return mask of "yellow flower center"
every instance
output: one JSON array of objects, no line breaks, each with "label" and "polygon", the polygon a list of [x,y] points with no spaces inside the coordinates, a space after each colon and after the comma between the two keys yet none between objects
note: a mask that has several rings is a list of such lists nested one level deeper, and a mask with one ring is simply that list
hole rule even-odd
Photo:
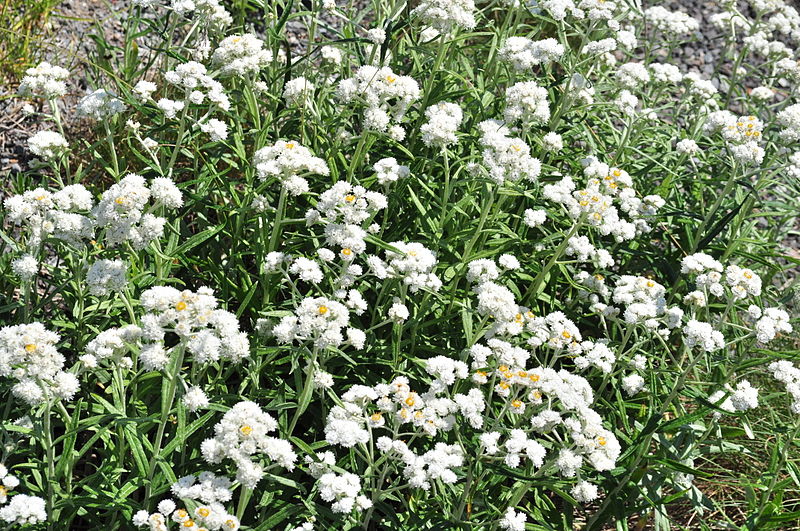
[{"label": "yellow flower center", "polygon": [[246,436],[250,434],[253,431],[251,426],[247,425],[245,425],[240,428],[241,433]]},{"label": "yellow flower center", "polygon": [[519,409],[522,405],[522,401],[518,400],[513,400],[511,403],[512,407],[516,409]]},{"label": "yellow flower center", "polygon": [[387,82],[387,83],[391,84],[395,82],[397,78],[396,77],[391,75],[387,75],[385,79]]},{"label": "yellow flower center", "polygon": [[410,407],[411,407],[415,404],[415,400],[413,396],[410,396],[405,399],[405,404]]},{"label": "yellow flower center", "polygon": [[46,195],[42,194],[43,195],[36,196],[35,199],[39,201],[42,201],[46,199],[47,197]]},{"label": "yellow flower center", "polygon": [[620,177],[621,175],[621,171],[618,169],[616,169],[612,172],[615,177]]},{"label": "yellow flower center", "polygon": [[182,301],[179,301],[175,306],[176,310],[181,311],[185,310],[187,307],[187,306],[186,302]]},{"label": "yellow flower center", "polygon": [[323,305],[318,307],[318,312],[320,315],[324,315],[329,311],[327,307]]},{"label": "yellow flower center", "polygon": [[483,371],[479,370],[475,372],[475,374],[480,377],[486,377],[487,375],[487,373]]},{"label": "yellow flower center", "polygon": [[345,201],[347,202],[351,202],[355,201],[356,197],[356,196],[352,194],[349,194],[345,196]]},{"label": "yellow flower center", "polygon": [[410,256],[415,257],[417,256],[417,252],[413,250],[412,250],[407,253]]},{"label": "yellow flower center", "polygon": [[503,373],[503,377],[507,379],[511,379],[513,377],[513,373],[509,371],[507,371]]},{"label": "yellow flower center", "polygon": [[565,330],[560,334],[566,339],[570,339],[572,337],[569,331]]},{"label": "yellow flower center", "polygon": [[232,529],[236,526],[236,523],[231,519],[230,519],[225,522],[225,524],[226,526]]},{"label": "yellow flower center", "polygon": [[423,417],[423,415],[422,411],[419,410],[415,412],[415,418],[417,418],[418,419]]},{"label": "yellow flower center", "polygon": [[121,196],[115,199],[115,203],[119,205],[123,205],[126,201],[126,198]]},{"label": "yellow flower center", "polygon": [[499,385],[500,388],[506,390],[504,389],[509,389],[509,384],[508,384],[505,382],[501,382]]},{"label": "yellow flower center", "polygon": [[604,276],[600,274],[597,274],[594,276],[596,280],[600,281],[604,280]]},{"label": "yellow flower center", "polygon": [[508,366],[504,365],[502,365],[498,367],[498,369],[500,372],[504,372],[508,371]]},{"label": "yellow flower center", "polygon": [[517,313],[515,317],[515,321],[518,322],[518,323],[523,321],[523,316],[521,313]]},{"label": "yellow flower center", "polygon": [[210,511],[209,509],[205,507],[200,507],[197,512],[201,517],[206,518],[210,515]]},{"label": "yellow flower center", "polygon": [[370,418],[373,422],[377,422],[381,420],[382,416],[381,413],[377,412],[373,414],[372,414]]},{"label": "yellow flower center", "polygon": [[650,280],[646,282],[647,287],[654,287],[655,283],[652,281]]},{"label": "yellow flower center", "polygon": [[535,315],[532,311],[529,311],[525,313],[528,318],[534,318],[535,316]]},{"label": "yellow flower center", "polygon": [[190,519],[189,519],[184,522],[183,521],[183,526],[189,528],[194,526],[194,521]]},{"label": "yellow flower center", "polygon": [[540,392],[537,390],[532,393],[534,398],[535,399],[537,400],[541,398],[541,392]]},{"label": "yellow flower center", "polygon": [[521,370],[518,372],[518,376],[521,378],[525,378],[529,375],[528,374],[526,371]]},{"label": "yellow flower center", "polygon": [[346,256],[350,256],[352,254],[352,250],[349,248],[346,248],[342,249],[342,254]]},{"label": "yellow flower center", "polygon": [[36,346],[35,344],[26,344],[24,348],[25,348],[26,352],[31,353],[35,351],[37,347]]},{"label": "yellow flower center", "polygon": [[511,148],[517,152],[521,151],[521,147],[515,144],[513,144],[512,143]]},{"label": "yellow flower center", "polygon": [[743,274],[744,277],[748,279],[751,279],[753,276],[753,274],[748,271],[745,271]]},{"label": "yellow flower center", "polygon": [[597,438],[597,443],[601,446],[605,446],[607,442],[605,438],[601,436]]},{"label": "yellow flower center", "polygon": [[291,143],[286,143],[285,147],[287,148],[285,149],[293,149],[295,146],[295,144],[290,142]]},{"label": "yellow flower center", "polygon": [[186,518],[188,515],[187,511],[183,509],[179,509],[176,513],[177,517],[183,519],[181,518]]}]

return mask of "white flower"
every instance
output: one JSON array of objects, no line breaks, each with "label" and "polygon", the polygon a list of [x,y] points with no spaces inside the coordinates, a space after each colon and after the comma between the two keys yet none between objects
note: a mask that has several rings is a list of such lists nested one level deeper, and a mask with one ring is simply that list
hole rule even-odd
[{"label": "white flower", "polygon": [[317,389],[326,389],[331,388],[334,384],[334,380],[332,375],[324,371],[319,370],[315,370],[313,378],[314,387]]},{"label": "white flower", "polygon": [[635,89],[645,84],[650,81],[650,76],[644,64],[631,62],[621,65],[616,71],[615,76],[621,85],[630,89]]},{"label": "white flower", "polygon": [[761,294],[762,282],[760,277],[750,269],[744,268],[734,265],[730,265],[725,270],[725,280],[731,290],[732,295],[736,299],[742,299],[748,296],[758,296]]},{"label": "white flower", "polygon": [[730,397],[731,404],[736,411],[746,411],[758,407],[758,389],[752,387],[750,383],[746,380],[742,380],[737,384]]},{"label": "white flower", "polygon": [[509,531],[524,531],[527,520],[526,514],[522,512],[517,513],[512,507],[507,507],[504,517],[500,520],[499,524],[502,529]]},{"label": "white flower", "polygon": [[[195,475],[193,474],[179,478],[171,487],[172,494],[179,498],[199,500],[207,504],[212,504],[230,501],[232,497],[231,486],[231,481],[227,478],[223,476],[217,476],[210,472],[205,471]],[[164,510],[165,514],[171,512],[170,510]],[[159,504],[159,509],[162,509],[161,504],[163,501]],[[174,501],[171,505],[174,511]],[[168,506],[163,509],[171,508]]]},{"label": "white flower", "polygon": [[360,443],[365,443],[369,441],[369,433],[365,428],[366,423],[360,409],[353,404],[345,404],[345,407],[338,406],[334,406],[331,410],[326,421],[325,430],[325,439],[328,443],[343,446],[341,447],[350,448]]},{"label": "white flower", "polygon": [[158,108],[164,112],[165,118],[172,119],[176,118],[178,112],[182,111],[185,107],[185,103],[181,101],[176,101],[165,98],[160,98],[156,104]]},{"label": "white flower", "polygon": [[644,11],[644,19],[656,29],[670,36],[675,36],[686,35],[699,30],[699,22],[685,13],[676,11],[672,12],[660,6],[653,6]]},{"label": "white flower", "polygon": [[327,176],[331,172],[323,159],[314,156],[309,149],[294,141],[278,141],[274,145],[262,148],[255,152],[253,163],[256,168],[258,176],[262,181],[275,176],[292,195],[300,195],[308,190],[308,183],[302,175],[307,173]]},{"label": "white flower", "polygon": [[564,146],[562,136],[554,132],[548,132],[542,139],[542,148],[546,150],[546,151],[557,152],[562,150]]},{"label": "white flower", "polygon": [[500,184],[507,180],[514,182],[524,178],[529,181],[535,181],[541,173],[541,162],[530,154],[530,148],[521,138],[509,136],[510,132],[508,128],[491,119],[480,123],[478,127],[481,131],[480,143],[484,146],[483,157],[484,165],[491,179]]},{"label": "white flower", "polygon": [[49,331],[40,323],[35,322],[28,324],[0,327],[0,376],[13,378],[19,382],[12,387],[12,394],[31,405],[37,405],[52,396],[70,400],[78,389],[78,382],[73,374],[63,372],[65,357],[56,349],[56,344],[59,340],[58,334]]},{"label": "white flower", "polygon": [[40,268],[38,260],[30,254],[26,254],[12,261],[11,266],[12,271],[24,281],[30,280],[39,273]]},{"label": "white flower", "polygon": [[69,71],[61,67],[52,65],[46,62],[42,62],[38,66],[27,69],[18,89],[19,94],[24,97],[40,97],[48,100],[64,96],[67,92],[66,81],[69,76]]},{"label": "white flower", "polygon": [[695,141],[691,139],[683,139],[676,144],[676,150],[680,153],[692,155],[699,152],[699,147]]},{"label": "white flower", "polygon": [[288,470],[293,470],[297,456],[287,441],[266,435],[277,429],[277,421],[268,414],[262,411],[258,405],[249,401],[242,401],[232,407],[214,428],[215,435],[213,439],[206,439],[201,446],[201,453],[207,462],[216,464],[229,457],[237,467],[237,480],[249,488],[253,488],[264,475],[263,467],[250,459],[252,455],[266,454],[269,458]]},{"label": "white flower", "polygon": [[668,83],[676,84],[681,82],[683,78],[683,75],[677,66],[669,64],[651,63],[649,67],[652,73],[652,77],[655,82]]},{"label": "white flower", "polygon": [[103,89],[99,89],[84,97],[78,104],[77,109],[79,114],[98,120],[104,120],[109,118],[124,111],[126,107],[115,95]]},{"label": "white flower", "polygon": [[182,399],[184,404],[188,411],[195,412],[200,409],[206,408],[210,402],[204,391],[199,386],[193,386],[187,390]]},{"label": "white flower", "polygon": [[241,35],[232,35],[222,40],[212,56],[213,63],[219,68],[222,75],[229,76],[233,75],[244,76],[259,72],[263,66],[272,61],[273,57],[272,52],[263,47],[263,41],[250,33]]},{"label": "white flower", "polygon": [[598,498],[598,487],[586,481],[580,481],[571,489],[570,493],[574,499],[580,503],[589,503]]},{"label": "white flower", "polygon": [[328,45],[321,48],[321,54],[323,61],[331,63],[335,65],[340,65],[342,61],[343,57],[342,51],[338,48],[332,45]]},{"label": "white flower", "polygon": [[[388,66],[380,68],[370,65],[366,65],[359,68],[353,77],[340,81],[336,91],[339,99],[345,103],[352,103],[367,107],[364,114],[365,128],[384,132],[391,129],[390,126],[398,126],[410,106],[420,95],[420,89],[418,84],[412,77],[396,75]],[[391,136],[397,136],[405,133],[400,130]]]},{"label": "white flower", "polygon": [[425,25],[432,27],[443,33],[447,33],[452,31],[457,27],[469,30],[475,27],[476,23],[474,15],[475,9],[475,5],[473,0],[421,0],[417,7],[412,10],[411,14],[420,18]]},{"label": "white flower", "polygon": [[133,88],[133,92],[136,97],[141,101],[145,101],[151,98],[152,94],[158,89],[155,83],[145,80],[139,80]]},{"label": "white flower", "polygon": [[550,118],[550,111],[548,97],[548,93],[546,89],[538,85],[533,81],[526,82],[518,82],[506,89],[506,107],[504,115],[506,121],[510,124],[520,120],[525,128],[531,123],[542,123],[547,122]]},{"label": "white flower", "polygon": [[371,42],[377,45],[383,44],[386,38],[386,32],[381,28],[373,28],[367,31],[367,39]]},{"label": "white flower", "polygon": [[180,192],[168,178],[157,178],[152,181],[153,189],[148,188],[144,178],[136,174],[128,174],[104,192],[100,202],[92,212],[98,226],[105,229],[106,243],[111,247],[129,240],[134,249],[139,250],[146,248],[152,241],[162,236],[166,219],[144,212],[151,197],[168,208],[175,208],[182,204]]},{"label": "white flower", "polygon": [[683,327],[684,339],[685,344],[691,348],[699,346],[707,352],[712,352],[720,349],[725,346],[725,342],[724,338],[720,332],[713,329],[711,324],[692,319]]},{"label": "white flower", "polygon": [[644,388],[645,384],[645,380],[637,374],[633,373],[622,378],[622,387],[625,392],[628,396],[632,396],[638,393]]},{"label": "white flower", "polygon": [[66,152],[69,146],[65,138],[59,133],[52,131],[40,131],[31,137],[27,141],[30,149],[33,154],[42,158],[47,161],[52,161],[58,158]]},{"label": "white flower", "polygon": [[372,504],[369,500],[360,495],[361,485],[360,478],[354,474],[346,472],[340,475],[333,472],[329,472],[319,477],[319,492],[322,499],[328,502],[333,502],[331,508],[334,513],[342,513],[346,514],[352,512],[354,508],[361,510],[369,508]]},{"label": "white flower", "polygon": [[775,93],[771,88],[764,86],[753,88],[750,95],[755,99],[766,102],[770,100],[774,97]]},{"label": "white flower", "polygon": [[304,77],[297,77],[287,82],[284,88],[283,96],[289,104],[302,106],[308,103],[313,97],[315,86]]},{"label": "white flower", "polygon": [[200,129],[205,133],[210,135],[212,141],[218,141],[227,139],[228,135],[227,123],[217,119],[210,119],[200,124]]},{"label": "white flower", "polygon": [[103,296],[115,291],[122,291],[127,283],[127,264],[121,260],[111,260],[104,259],[94,262],[87,272],[86,279],[90,293],[96,296]]},{"label": "white flower", "polygon": [[407,307],[398,300],[400,299],[396,299],[393,303],[388,312],[388,317],[393,321],[398,322],[402,322],[408,319],[409,315],[409,311]]},{"label": "white flower", "polygon": [[463,114],[461,108],[453,103],[441,102],[427,108],[424,113],[429,121],[421,126],[422,140],[425,145],[430,146],[445,147],[458,141],[455,133],[460,125],[463,118]]},{"label": "white flower", "polygon": [[399,165],[395,158],[390,157],[381,159],[373,165],[373,169],[376,173],[378,183],[382,185],[388,185],[408,176],[410,172],[408,166]]},{"label": "white flower", "polygon": [[778,308],[766,308],[761,316],[755,317],[757,320],[754,325],[754,331],[759,342],[765,344],[773,340],[779,333],[790,333],[793,329],[789,321],[789,316],[786,311]]},{"label": "white flower", "polygon": [[23,525],[30,524],[35,524],[46,521],[47,517],[45,500],[39,497],[22,494],[18,494],[13,496],[8,504],[0,509],[0,519],[9,524]]},{"label": "white flower", "polygon": [[791,411],[795,414],[800,414],[800,370],[790,362],[785,360],[779,360],[768,365],[768,369],[772,372],[774,378],[785,385],[787,391],[792,399]]},{"label": "white flower", "polygon": [[540,64],[545,64],[560,59],[565,51],[564,46],[554,39],[550,38],[538,41],[533,41],[523,37],[509,37],[503,44],[499,51],[499,56],[501,60],[508,61],[518,71],[531,69],[533,67]]},{"label": "white flower", "polygon": [[542,225],[547,219],[547,214],[546,210],[540,209],[541,210],[526,209],[524,213],[524,223],[528,226],[532,228]]}]

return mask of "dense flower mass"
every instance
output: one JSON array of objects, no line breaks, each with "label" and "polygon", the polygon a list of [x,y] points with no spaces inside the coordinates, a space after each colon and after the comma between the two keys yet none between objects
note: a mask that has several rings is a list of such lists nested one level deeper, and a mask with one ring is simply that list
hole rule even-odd
[{"label": "dense flower mass", "polygon": [[[677,3],[606,0],[421,0],[414,2],[223,2],[219,0],[132,0],[113,39],[101,31],[63,68],[52,45],[39,66],[12,50],[3,73],[20,79],[3,139],[29,131],[0,164],[3,173],[0,362],[3,400],[0,520],[8,527],[233,531],[240,529],[484,529],[653,527],[765,528],[797,520],[795,469],[800,418],[796,217],[800,202],[799,11],[783,0]],[[744,494],[728,485],[752,484],[753,469],[767,478]],[[31,13],[11,0],[8,16]]]}]

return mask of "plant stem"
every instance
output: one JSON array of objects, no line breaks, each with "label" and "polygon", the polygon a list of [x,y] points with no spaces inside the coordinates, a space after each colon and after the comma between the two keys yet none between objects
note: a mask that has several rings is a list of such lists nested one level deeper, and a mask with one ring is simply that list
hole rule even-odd
[{"label": "plant stem", "polygon": [[169,413],[172,408],[174,402],[179,374],[183,360],[186,343],[182,342],[174,348],[173,363],[170,367],[166,389],[166,391],[162,397],[161,421],[160,421],[153,447],[153,454],[149,463],[144,503],[148,504],[152,489],[152,481],[162,445],[164,434],[169,417]]}]

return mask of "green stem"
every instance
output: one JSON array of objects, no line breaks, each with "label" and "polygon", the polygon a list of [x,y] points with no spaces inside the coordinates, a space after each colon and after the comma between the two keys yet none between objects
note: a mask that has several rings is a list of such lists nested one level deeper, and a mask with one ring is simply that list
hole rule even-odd
[{"label": "green stem", "polygon": [[526,295],[526,300],[531,300],[535,301],[538,295],[540,286],[549,272],[563,254],[570,240],[577,232],[582,225],[585,217],[585,213],[579,219],[575,221],[569,232],[564,238],[560,245],[554,252],[549,261],[534,279],[534,280]]},{"label": "green stem", "polygon": [[153,453],[149,463],[144,503],[148,504],[152,490],[152,481],[161,449],[165,430],[169,415],[173,405],[180,371],[183,360],[185,347],[185,343],[183,341],[175,347],[175,352],[173,358],[173,363],[169,368],[168,379],[165,392],[162,396],[162,401],[161,418],[154,443],[153,448]]},{"label": "green stem", "polygon": [[279,203],[276,212],[276,216],[269,243],[268,253],[273,251],[276,249],[281,230],[282,223],[285,209],[287,192],[285,186],[282,186],[279,198]]},{"label": "green stem", "polygon": [[106,135],[106,140],[108,144],[110,152],[114,174],[115,179],[118,179],[120,175],[119,165],[114,141],[112,132],[108,120],[103,122]]}]

